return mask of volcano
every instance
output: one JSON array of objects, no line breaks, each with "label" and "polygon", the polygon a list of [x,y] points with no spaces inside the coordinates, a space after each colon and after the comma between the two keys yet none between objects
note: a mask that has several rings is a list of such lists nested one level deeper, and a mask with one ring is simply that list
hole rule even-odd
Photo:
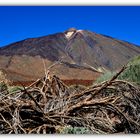
[{"label": "volcano", "polygon": [[43,76],[45,69],[50,68],[50,73],[58,76],[62,79],[69,79],[94,80],[98,77],[103,73],[107,71],[113,71],[121,68],[125,64],[132,58],[136,56],[140,55],[140,47],[134,44],[124,41],[113,38],[112,37],[100,34],[87,30],[79,30],[75,28],[70,28],[68,30],[54,34],[36,38],[31,38],[27,39],[17,42],[11,44],[0,48],[0,69],[7,74],[7,78],[13,81],[32,81],[37,79]]}]

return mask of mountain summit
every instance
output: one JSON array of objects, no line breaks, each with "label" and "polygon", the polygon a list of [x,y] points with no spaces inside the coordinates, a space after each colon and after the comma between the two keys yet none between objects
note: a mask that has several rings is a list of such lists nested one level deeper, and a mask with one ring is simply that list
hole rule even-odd
[{"label": "mountain summit", "polygon": [[99,34],[86,30],[80,30],[73,28],[66,30],[66,31],[46,36],[35,38],[26,39],[6,46],[0,49],[0,68],[8,74],[9,79],[21,81],[35,80],[40,77],[44,75],[44,68],[43,63],[44,61],[47,69],[50,66],[55,63],[58,63],[52,67],[52,72],[58,76],[63,79],[75,79],[92,80],[94,79],[102,73],[106,71],[110,71],[119,69],[131,59],[135,56],[140,55],[140,47],[136,45],[123,41],[104,35]]}]

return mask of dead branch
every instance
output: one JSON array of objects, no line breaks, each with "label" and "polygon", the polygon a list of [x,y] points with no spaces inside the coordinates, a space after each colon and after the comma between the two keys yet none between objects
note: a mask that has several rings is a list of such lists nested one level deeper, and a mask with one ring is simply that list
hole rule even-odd
[{"label": "dead branch", "polygon": [[[66,126],[79,127],[84,127],[89,129],[94,134],[102,134],[125,133],[140,133],[140,91],[139,86],[133,84],[127,81],[117,80],[117,77],[126,69],[125,65],[118,73],[109,80],[99,84],[94,85],[82,90],[76,90],[69,87],[64,84],[57,76],[48,74],[43,77],[22,90],[5,95],[0,97],[0,133],[5,134],[27,134],[34,133],[39,134],[56,133],[59,128],[65,128]],[[53,67],[55,65],[51,65],[49,69]],[[3,92],[0,93],[3,94]]]}]

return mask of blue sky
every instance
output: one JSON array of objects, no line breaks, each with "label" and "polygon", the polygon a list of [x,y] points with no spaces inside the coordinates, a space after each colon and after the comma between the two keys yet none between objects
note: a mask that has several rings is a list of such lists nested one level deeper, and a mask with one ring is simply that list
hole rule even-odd
[{"label": "blue sky", "polygon": [[124,40],[135,44],[140,45],[140,6],[84,6],[0,6],[0,46],[4,46],[9,44],[15,42],[28,38],[31,38],[43,36],[59,32],[62,32],[71,27],[75,27],[78,29],[84,29],[114,37],[118,39]]}]

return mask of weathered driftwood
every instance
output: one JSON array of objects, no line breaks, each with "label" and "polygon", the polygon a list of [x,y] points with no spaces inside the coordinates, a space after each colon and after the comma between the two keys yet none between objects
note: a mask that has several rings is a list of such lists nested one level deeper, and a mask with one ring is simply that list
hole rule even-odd
[{"label": "weathered driftwood", "polygon": [[85,127],[91,130],[92,133],[101,134],[124,133],[140,133],[140,92],[139,87],[130,83],[125,81],[117,80],[116,79],[119,75],[127,67],[123,67],[115,76],[108,81],[102,83],[88,88],[83,90],[84,91],[74,89],[68,87],[56,76],[50,76],[48,72],[44,78],[38,80],[28,87],[27,87],[22,90],[13,93],[9,93],[0,97],[0,134],[26,134],[35,133],[39,134],[54,133],[58,133],[58,129],[69,125],[73,127]]}]

